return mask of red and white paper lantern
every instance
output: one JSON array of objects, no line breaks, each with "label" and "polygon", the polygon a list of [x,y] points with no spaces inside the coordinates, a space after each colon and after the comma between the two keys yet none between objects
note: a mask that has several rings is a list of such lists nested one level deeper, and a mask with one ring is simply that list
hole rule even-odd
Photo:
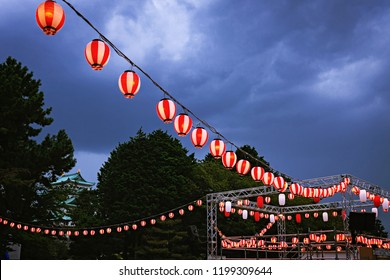
[{"label": "red and white paper lantern", "polygon": [[131,70],[125,70],[120,76],[118,80],[118,85],[120,90],[124,96],[125,98],[132,99],[138,92],[140,88],[141,82],[140,78],[137,73]]},{"label": "red and white paper lantern", "polygon": [[183,137],[187,135],[191,129],[192,125],[192,120],[187,114],[183,113],[182,113],[177,116],[176,117],[174,121],[174,127],[179,136]]},{"label": "red and white paper lantern", "polygon": [[104,66],[108,63],[110,56],[110,49],[108,45],[103,41],[99,39],[95,39],[88,43],[85,49],[85,55],[86,59],[91,66],[93,70],[102,70]]},{"label": "red and white paper lantern", "polygon": [[194,129],[191,134],[191,140],[194,146],[194,147],[199,149],[203,147],[206,143],[208,140],[208,131],[201,127],[198,127]]},{"label": "red and white paper lantern", "polygon": [[236,154],[232,151],[226,151],[222,156],[222,162],[225,168],[229,170],[230,170],[235,166],[237,159],[237,158]]},{"label": "red and white paper lantern", "polygon": [[224,154],[226,150],[226,146],[224,142],[220,139],[217,138],[212,141],[211,140],[210,147],[209,145],[211,155],[216,159],[217,159],[221,158],[223,154]]},{"label": "red and white paper lantern", "polygon": [[251,169],[251,173],[252,179],[256,182],[260,182],[262,179],[265,172],[263,168],[258,166],[256,166]]},{"label": "red and white paper lantern", "polygon": [[36,11],[36,20],[38,25],[43,31],[47,35],[54,35],[63,27],[65,20],[65,14],[63,8],[58,4],[54,1],[49,0],[41,3],[38,7]]},{"label": "red and white paper lantern", "polygon": [[271,172],[265,172],[263,176],[263,179],[262,180],[265,185],[269,185],[273,184],[274,180],[274,174]]},{"label": "red and white paper lantern", "polygon": [[239,175],[243,176],[247,174],[249,172],[250,168],[250,162],[248,160],[242,159],[238,161],[236,165],[236,169],[239,174]]},{"label": "red and white paper lantern", "polygon": [[176,107],[175,103],[171,100],[167,98],[164,98],[160,100],[156,106],[156,109],[158,117],[165,123],[167,124],[172,122],[176,114]]}]

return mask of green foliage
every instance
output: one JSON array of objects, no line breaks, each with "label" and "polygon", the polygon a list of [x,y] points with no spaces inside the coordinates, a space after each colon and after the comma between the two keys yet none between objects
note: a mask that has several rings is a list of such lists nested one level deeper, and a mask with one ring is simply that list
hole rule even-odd
[{"label": "green foliage", "polygon": [[[49,115],[52,108],[44,108],[44,93],[39,91],[40,81],[33,79],[33,74],[14,59],[10,57],[0,65],[0,215],[30,223],[38,223],[42,225],[52,225],[53,213],[61,213],[61,201],[67,194],[63,191],[54,191],[49,183],[62,173],[68,171],[76,164],[73,155],[74,149],[71,141],[63,129],[55,135],[46,135],[40,144],[36,140],[44,127],[51,124],[53,120]],[[14,234],[6,227],[0,227],[1,241],[1,252],[5,251],[8,241],[9,234]],[[20,235],[19,241],[25,249],[32,241]]]}]

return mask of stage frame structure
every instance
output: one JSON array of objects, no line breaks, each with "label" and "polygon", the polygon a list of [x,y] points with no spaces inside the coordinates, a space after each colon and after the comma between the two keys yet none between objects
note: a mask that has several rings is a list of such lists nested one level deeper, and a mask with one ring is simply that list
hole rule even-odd
[{"label": "stage frame structure", "polygon": [[[335,211],[344,210],[346,214],[346,218],[342,220],[345,233],[349,230],[348,219],[348,214],[352,211],[374,205],[372,201],[361,202],[355,199],[356,195],[352,193],[351,189],[355,186],[362,190],[363,189],[373,194],[390,199],[390,193],[377,185],[371,183],[350,174],[340,174],[331,176],[302,180],[297,180],[293,183],[299,183],[302,187],[323,188],[327,188],[339,184],[346,178],[350,178],[350,183],[346,186],[346,191],[341,193],[342,199],[336,200],[331,202],[292,206],[279,206],[264,204],[263,208],[259,208],[255,202],[250,201],[248,205],[239,205],[236,203],[240,200],[248,199],[259,196],[272,195],[282,193],[270,186],[262,186],[208,194],[206,198],[207,216],[207,259],[219,259],[222,257],[218,255],[218,208],[220,202],[231,201],[233,207],[277,215],[282,214],[292,214],[313,212],[320,211]],[[283,241],[286,235],[286,225],[283,219],[276,220],[277,228],[278,240]],[[288,189],[285,193],[289,193]],[[282,252],[280,256],[282,259]]]}]

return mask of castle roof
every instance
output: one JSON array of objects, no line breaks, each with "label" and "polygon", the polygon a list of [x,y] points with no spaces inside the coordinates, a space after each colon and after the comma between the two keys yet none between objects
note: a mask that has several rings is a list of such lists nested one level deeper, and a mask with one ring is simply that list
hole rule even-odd
[{"label": "castle roof", "polygon": [[80,172],[76,172],[78,173],[69,174],[65,174],[61,176],[58,180],[52,183],[52,185],[56,186],[60,185],[73,184],[78,186],[91,187],[95,185],[95,182],[91,182],[87,181],[81,176]]}]

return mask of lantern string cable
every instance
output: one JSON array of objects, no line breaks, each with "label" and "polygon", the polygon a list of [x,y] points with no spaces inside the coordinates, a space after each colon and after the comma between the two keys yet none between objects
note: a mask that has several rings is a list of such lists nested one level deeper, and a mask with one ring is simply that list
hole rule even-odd
[{"label": "lantern string cable", "polygon": [[190,114],[211,131],[226,142],[230,144],[247,156],[257,162],[262,166],[272,172],[281,174],[284,177],[289,179],[293,181],[300,181],[292,177],[275,169],[270,166],[265,161],[255,157],[239,147],[224,136],[208,123],[200,118],[193,112],[182,104],[168,92],[146,72],[129,58],[107,38],[84,16],[70,3],[66,0],[61,0],[65,3],[81,18],[93,29],[98,33],[102,40],[106,42],[117,54],[128,62],[132,67],[137,68],[141,72],[161,91],[176,103],[182,107],[183,111]]},{"label": "lantern string cable", "polygon": [[[107,228],[111,227],[115,227],[134,224],[138,222],[149,220],[149,219],[161,217],[161,215],[167,215],[171,212],[181,209],[184,207],[191,205],[196,204],[198,200],[201,200],[203,203],[203,199],[205,199],[205,196],[202,197],[186,204],[184,204],[163,212],[138,219],[130,221],[113,224],[107,225],[96,226],[82,227],[76,227],[70,226],[60,227],[41,225],[17,221],[16,220],[0,216],[4,221],[5,218],[8,222],[8,226],[10,222],[12,222],[16,224],[20,224],[23,226],[28,226],[29,228],[33,227],[35,228],[39,227],[43,229],[57,230],[57,231],[61,230],[65,231],[70,230],[74,231],[89,230],[94,230]],[[0,224],[2,224],[1,221]],[[48,222],[50,221],[45,221]]]}]

